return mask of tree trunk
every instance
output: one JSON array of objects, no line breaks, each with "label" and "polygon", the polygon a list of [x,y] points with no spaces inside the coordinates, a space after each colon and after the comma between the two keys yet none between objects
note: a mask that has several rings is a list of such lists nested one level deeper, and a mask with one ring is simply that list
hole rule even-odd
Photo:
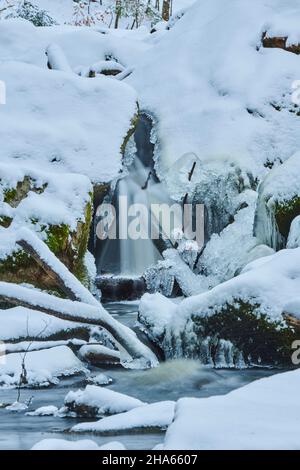
[{"label": "tree trunk", "polygon": [[99,304],[99,307],[56,297],[43,292],[33,290],[16,284],[0,282],[0,301],[14,305],[37,310],[60,319],[80,323],[99,326],[107,330],[113,337],[132,358],[142,360],[142,367],[155,367],[158,363],[157,358],[151,350],[140,341],[132,330],[116,320]]},{"label": "tree trunk", "polygon": [[166,21],[169,21],[170,15],[170,1],[172,0],[163,0],[162,13],[162,19]]}]

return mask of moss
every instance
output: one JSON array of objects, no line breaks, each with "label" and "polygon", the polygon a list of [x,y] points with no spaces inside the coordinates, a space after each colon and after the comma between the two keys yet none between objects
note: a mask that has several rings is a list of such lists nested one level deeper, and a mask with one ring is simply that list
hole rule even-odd
[{"label": "moss", "polygon": [[10,189],[6,189],[3,191],[4,197],[4,202],[9,204],[16,198],[17,192],[16,188],[8,188]]},{"label": "moss", "polygon": [[291,346],[297,335],[293,329],[278,322],[272,322],[264,315],[257,315],[259,308],[258,304],[253,305],[242,301],[238,299],[231,304],[227,304],[223,307],[221,312],[206,317],[192,316],[193,330],[197,339],[197,344],[194,348],[200,347],[201,339],[209,336],[218,339],[230,340],[236,348],[243,352],[245,358],[251,357],[252,363],[259,363],[277,365],[290,365],[292,352]]},{"label": "moss", "polygon": [[56,255],[58,255],[67,250],[68,243],[70,232],[69,226],[65,224],[55,226],[51,226],[46,230],[47,238],[46,242],[51,251]]},{"label": "moss", "polygon": [[3,228],[8,228],[10,226],[13,219],[11,217],[7,216],[0,216],[0,226],[5,227]]},{"label": "moss", "polygon": [[140,115],[139,114],[139,105],[137,102],[137,109],[136,113],[131,120],[129,129],[127,134],[121,146],[121,151],[122,155],[124,155],[127,144],[130,138],[134,133],[138,123]]}]

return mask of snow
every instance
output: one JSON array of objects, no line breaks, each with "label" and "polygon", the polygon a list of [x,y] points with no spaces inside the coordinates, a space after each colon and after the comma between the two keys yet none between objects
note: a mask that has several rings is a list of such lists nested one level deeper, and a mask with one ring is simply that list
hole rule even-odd
[{"label": "snow", "polygon": [[111,384],[113,382],[112,378],[109,377],[102,373],[101,373],[94,376],[91,376],[87,378],[88,383],[99,386],[102,386]]},{"label": "snow", "polygon": [[71,431],[76,433],[89,432],[102,434],[109,433],[114,433],[137,430],[155,430],[158,428],[162,430],[166,429],[171,423],[173,419],[174,413],[175,402],[169,401],[164,401],[146,405],[127,412],[104,418],[96,422],[81,423],[72,427]]},{"label": "snow", "polygon": [[65,398],[65,404],[69,409],[77,411],[80,415],[80,409],[86,407],[91,409],[95,409],[94,415],[99,416],[121,413],[131,410],[137,407],[144,406],[143,402],[137,399],[127,395],[119,393],[109,389],[100,387],[93,385],[87,385],[85,389],[74,392],[73,391],[69,392]]},{"label": "snow", "polygon": [[77,323],[67,321],[52,317],[41,312],[22,307],[17,307],[4,310],[0,310],[0,340],[6,342],[14,340],[18,340],[19,341],[26,338],[34,338],[37,340],[32,345],[36,344],[42,340],[57,335],[70,336],[72,332],[82,326]]},{"label": "snow", "polygon": [[[122,351],[122,363],[125,367],[132,368],[143,368],[154,367],[158,364],[158,360],[153,352],[137,338],[136,334],[129,328],[115,320],[103,307],[99,302],[99,306],[90,305],[80,302],[64,299],[18,285],[4,282],[0,282],[0,295],[7,298],[18,299],[19,301],[38,309],[44,308],[53,312],[55,312],[55,316],[62,317],[77,322],[82,319],[89,324],[99,324],[117,336],[118,341],[122,342],[127,351]],[[125,352],[130,351],[131,357]]]},{"label": "snow", "polygon": [[99,303],[93,296],[89,290],[85,288],[57,257],[55,257],[47,245],[40,240],[35,234],[26,228],[21,228],[16,235],[17,241],[20,240],[27,242],[39,255],[40,259],[44,261],[55,273],[57,273],[64,282],[67,288],[69,288],[78,300],[94,306],[99,307]]},{"label": "snow", "polygon": [[124,445],[116,441],[109,442],[99,447],[94,440],[80,440],[72,441],[61,439],[44,439],[39,442],[33,446],[31,450],[40,450],[49,451],[54,450],[58,451],[67,450],[69,451],[74,450],[86,450],[90,451],[109,450],[125,450]]},{"label": "snow", "polygon": [[[195,333],[194,326],[197,319],[201,320],[222,313],[230,319],[231,311],[228,307],[239,308],[240,303],[246,303],[253,307],[252,314],[258,319],[263,318],[270,323],[278,332],[287,326],[283,315],[287,311],[300,319],[300,304],[299,300],[300,278],[300,248],[283,250],[256,260],[247,265],[241,274],[201,294],[189,297],[176,304],[158,294],[153,295],[148,294],[143,297],[140,304],[139,320],[146,329],[147,334],[159,344],[168,358],[180,357],[184,354],[199,358],[204,364],[241,368],[245,366],[243,355],[243,351],[236,349],[230,341],[219,341],[212,363],[211,348],[215,346],[213,337],[202,338],[199,333]],[[241,335],[243,335],[243,324],[241,320]],[[229,334],[226,339],[231,339]]]},{"label": "snow", "polygon": [[[80,55],[88,61],[86,50],[90,50],[88,66],[101,56],[101,51],[97,50],[97,46],[101,40],[101,34],[91,31],[57,30],[53,28],[41,30],[22,20],[0,21],[0,77],[7,85],[7,104],[1,108],[0,115],[1,128],[0,137],[3,142],[0,155],[2,162],[12,162],[16,159],[29,167],[43,167],[44,171],[71,172],[86,174],[92,181],[103,182],[110,181],[117,176],[121,168],[121,146],[131,126],[131,122],[136,112],[136,94],[132,88],[120,81],[110,80],[100,75],[96,80],[87,79],[70,73],[46,69],[45,51],[49,43],[55,42],[62,50],[73,67],[66,50],[74,49],[76,60],[80,61]],[[55,40],[55,30],[57,35],[69,44],[64,46],[64,41]],[[20,75],[23,81],[20,85]],[[89,49],[92,42],[93,48]]]},{"label": "snow", "polygon": [[27,412],[26,415],[31,416],[54,416],[58,413],[58,409],[57,407],[52,405],[47,405],[49,406],[44,406],[39,408],[32,412]]},{"label": "snow", "polygon": [[[161,159],[159,166],[160,174],[171,168],[180,157],[188,152],[194,152],[202,162],[222,159],[226,156],[237,161],[241,168],[250,167],[256,175],[265,174],[264,162],[278,158],[285,159],[299,148],[298,118],[287,110],[293,107],[291,100],[291,85],[299,77],[297,56],[278,49],[262,49],[261,38],[267,24],[280,23],[283,14],[291,14],[292,20],[284,25],[294,30],[298,29],[299,5],[290,5],[280,0],[247,0],[243,1],[203,0],[194,3],[170,31],[157,38],[152,47],[141,56],[132,75],[126,81],[138,89],[140,105],[156,117]],[[282,100],[283,109],[280,113],[270,105]]]},{"label": "snow", "polygon": [[287,242],[287,248],[291,249],[300,247],[300,216],[297,216],[292,222]]},{"label": "snow", "polygon": [[300,384],[300,370],[295,370],[259,380],[223,396],[218,396],[200,399],[194,398],[182,398],[176,404],[174,421],[168,429],[164,444],[164,450],[173,450],[177,449],[196,450],[300,450],[299,436],[300,428],[300,410],[298,400],[298,392]]},{"label": "snow", "polygon": [[[50,349],[38,351],[28,352],[25,356],[25,366],[27,373],[27,382],[28,386],[46,386],[58,383],[58,378],[64,376],[68,376],[80,373],[86,373],[87,370],[82,363],[67,346],[61,346]],[[22,371],[22,362],[25,354],[13,353],[7,355],[4,364],[0,364],[0,384],[6,386],[14,386],[18,385]]]},{"label": "snow", "polygon": [[86,344],[81,347],[79,351],[79,355],[82,360],[87,360],[87,361],[91,360],[91,362],[97,362],[97,356],[99,359],[99,363],[112,364],[120,362],[120,352],[109,348],[100,344]]}]

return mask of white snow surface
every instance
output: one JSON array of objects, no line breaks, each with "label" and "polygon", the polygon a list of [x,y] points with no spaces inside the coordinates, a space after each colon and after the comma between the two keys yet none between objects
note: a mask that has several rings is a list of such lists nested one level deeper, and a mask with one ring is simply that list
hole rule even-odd
[{"label": "white snow surface", "polygon": [[127,395],[105,388],[99,387],[95,385],[87,385],[84,390],[77,390],[76,392],[70,391],[65,398],[65,405],[69,406],[73,404],[78,407],[83,406],[87,406],[98,410],[97,414],[100,416],[103,415],[109,415],[126,412],[135,408],[140,407],[145,405],[142,401]]},{"label": "white snow surface", "polygon": [[100,33],[84,28],[66,27],[36,28],[30,23],[23,20],[0,21],[0,79],[7,83],[6,105],[0,107],[0,136],[2,143],[0,157],[2,162],[21,161],[38,168],[60,172],[72,172],[85,174],[94,181],[101,182],[109,181],[116,177],[121,168],[121,146],[131,126],[131,121],[136,112],[136,92],[123,82],[100,76],[95,80],[81,77],[75,74],[47,69],[45,51],[49,44],[55,43],[62,49],[71,67],[82,65],[88,66],[104,57],[108,46]]},{"label": "white snow surface", "polygon": [[195,398],[182,398],[176,404],[174,421],[168,429],[166,435],[163,450],[169,450],[181,449],[188,450],[281,450],[285,449],[294,450],[300,450],[300,410],[298,396],[298,392],[300,384],[300,369],[293,371],[279,374],[256,381],[226,395],[199,399]]},{"label": "white snow surface", "polygon": [[[136,65],[133,74],[126,80],[138,90],[140,105],[154,114],[158,122],[157,129],[160,146],[162,169],[168,169],[185,153],[194,152],[203,162],[228,158],[237,161],[241,168],[249,167],[259,176],[265,172],[262,162],[279,158],[284,160],[299,148],[298,116],[288,111],[293,105],[291,98],[293,80],[299,79],[298,56],[280,49],[264,49],[261,44],[262,33],[280,25],[285,29],[287,35],[299,31],[298,20],[300,13],[300,3],[274,0],[202,0],[194,3],[170,31],[158,38],[151,49],[145,52]],[[271,104],[280,103],[283,109],[278,113]]]},{"label": "white snow surface", "polygon": [[100,433],[122,432],[129,430],[153,429],[159,428],[163,430],[167,428],[172,422],[174,414],[175,402],[171,401],[163,401],[139,407],[125,413],[122,413],[104,418],[96,422],[81,423],[74,426],[70,431],[80,433],[87,432]]},{"label": "white snow surface", "polygon": [[22,307],[15,307],[4,310],[0,310],[0,340],[5,341],[30,338],[36,337],[36,341],[40,341],[51,336],[61,333],[66,334],[81,326],[75,323],[59,319],[38,311]]},{"label": "white snow surface", "polygon": [[[25,355],[25,365],[27,373],[28,386],[46,386],[58,383],[58,378],[64,376],[68,376],[80,373],[86,373],[87,371],[83,364],[67,346],[61,346],[50,349],[30,352]],[[22,369],[22,362],[25,354],[17,353],[7,354],[4,361],[0,365],[0,384],[3,386],[16,386],[19,382]]]},{"label": "white snow surface", "polygon": [[[275,254],[260,258],[247,265],[241,274],[225,282],[218,285],[209,291],[185,299],[180,303],[176,305],[170,300],[165,298],[159,294],[147,294],[142,297],[139,308],[140,316],[144,323],[150,326],[150,333],[158,336],[163,334],[164,329],[172,331],[176,337],[185,328],[186,322],[192,315],[202,317],[210,316],[219,313],[226,304],[233,305],[239,300],[260,306],[254,312],[258,317],[263,314],[270,321],[284,325],[282,314],[286,311],[286,306],[294,299],[299,299],[300,279],[300,248],[281,250]],[[298,308],[296,315],[300,315]]]},{"label": "white snow surface", "polygon": [[110,442],[105,444],[99,447],[94,440],[80,440],[72,441],[61,439],[44,439],[39,442],[32,447],[31,450],[44,450],[42,451],[66,450],[70,451],[75,450],[86,450],[90,451],[109,450],[125,450],[124,445],[119,442],[115,441]]}]

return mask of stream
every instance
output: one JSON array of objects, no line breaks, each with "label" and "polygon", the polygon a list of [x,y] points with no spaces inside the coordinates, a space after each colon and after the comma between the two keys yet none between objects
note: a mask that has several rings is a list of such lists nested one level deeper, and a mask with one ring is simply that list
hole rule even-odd
[{"label": "stream", "polygon": [[[271,375],[279,371],[263,369],[225,370],[217,370],[204,367],[195,360],[180,360],[162,362],[159,367],[147,371],[135,370],[126,370],[120,367],[114,367],[98,369],[94,368],[93,372],[102,372],[113,379],[113,383],[107,387],[116,391],[131,395],[144,401],[151,402],[166,400],[176,400],[182,397],[208,397],[214,395],[224,394],[260,378]],[[92,439],[100,445],[115,440],[122,442],[127,449],[137,450],[142,449],[149,450],[164,440],[164,433],[133,433],[114,436],[97,436],[92,434],[76,435],[71,435],[64,433],[67,429],[79,422],[86,421],[86,419],[50,417],[38,417],[26,416],[24,412],[16,412],[0,409],[0,450],[27,450],[42,439],[51,438],[59,438],[71,440]],[[30,397],[34,397],[29,412],[42,406],[53,405],[59,407],[63,405],[64,398],[69,391],[85,387],[86,383],[82,375],[61,380],[57,387],[36,390],[23,389],[21,393],[21,402]],[[117,319],[131,328],[136,324],[138,302],[122,302],[118,303],[109,303],[104,306]],[[17,394],[16,390],[0,389],[0,403],[11,403],[15,401]]]}]

